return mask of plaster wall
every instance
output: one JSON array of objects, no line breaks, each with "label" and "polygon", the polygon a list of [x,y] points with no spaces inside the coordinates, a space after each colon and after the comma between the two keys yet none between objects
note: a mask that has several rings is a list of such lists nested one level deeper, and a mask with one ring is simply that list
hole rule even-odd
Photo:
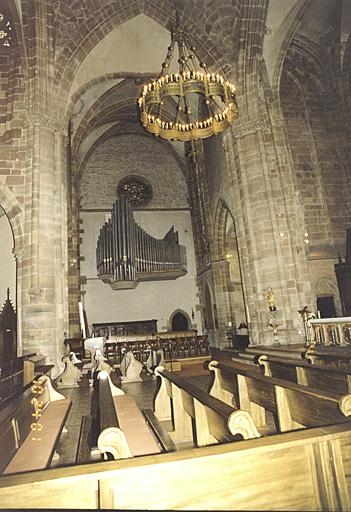
[{"label": "plaster wall", "polygon": [[179,235],[179,243],[186,246],[188,274],[175,280],[140,282],[134,290],[114,290],[109,286],[96,277],[96,260],[95,251],[98,234],[108,212],[85,211],[81,213],[82,226],[83,230],[81,248],[81,273],[87,283],[82,287],[85,293],[84,302],[89,324],[101,322],[128,321],[154,319],[158,319],[158,331],[167,330],[169,320],[173,312],[178,309],[185,311],[191,319],[192,309],[195,313],[194,326],[201,333],[201,318],[197,307],[196,270],[191,222],[190,211],[147,211],[134,211],[134,217],[137,223],[145,229],[148,233],[157,238],[162,238],[173,224]]},{"label": "plaster wall", "polygon": [[142,14],[140,14],[129,20],[113,30],[101,41],[92,50],[79,69],[72,84],[71,90],[71,94],[73,94],[86,83],[95,78],[101,76],[118,71],[123,72],[150,73],[158,74],[160,70],[160,63],[164,60],[166,50],[170,43],[170,34],[167,30],[150,18]]}]

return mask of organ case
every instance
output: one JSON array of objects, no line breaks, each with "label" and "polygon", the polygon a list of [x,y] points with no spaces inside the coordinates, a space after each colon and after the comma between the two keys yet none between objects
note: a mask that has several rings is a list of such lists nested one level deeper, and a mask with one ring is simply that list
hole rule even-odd
[{"label": "organ case", "polygon": [[186,274],[186,252],[185,247],[179,244],[178,234],[173,225],[162,240],[156,239],[146,232],[135,222],[132,209],[125,195],[119,195],[113,207],[111,217],[101,228],[97,243],[96,255],[97,267],[97,276],[104,282],[110,284],[113,289],[126,289],[135,288],[139,281],[167,279],[175,279]]}]

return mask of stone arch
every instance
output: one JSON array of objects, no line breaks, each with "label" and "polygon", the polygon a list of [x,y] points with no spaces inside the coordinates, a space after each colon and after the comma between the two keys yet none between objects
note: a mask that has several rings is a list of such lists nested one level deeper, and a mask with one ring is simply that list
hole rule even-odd
[{"label": "stone arch", "polygon": [[272,91],[277,95],[280,88],[280,82],[283,71],[283,67],[286,56],[292,40],[297,29],[305,14],[309,8],[313,1],[314,0],[298,0],[298,3],[289,12],[278,32],[285,33],[278,51],[274,50],[277,56],[271,76]]},{"label": "stone arch", "polygon": [[115,136],[120,136],[132,134],[137,135],[148,138],[152,140],[156,140],[157,143],[163,145],[170,154],[175,160],[177,164],[180,168],[186,179],[187,173],[186,165],[184,161],[175,149],[170,141],[165,140],[158,138],[156,138],[152,135],[145,132],[138,131],[134,132],[130,130],[128,130],[121,132],[116,131],[116,126],[112,126],[105,132],[101,136],[97,138],[87,152],[82,162],[77,170],[80,178],[84,172],[87,162],[89,158],[94,151],[97,146],[109,138]]},{"label": "stone arch", "polygon": [[[169,30],[175,23],[175,15],[173,6],[166,6],[166,9],[155,9],[151,2],[143,2],[133,1],[127,7],[125,3],[119,8],[106,5],[92,13],[90,17],[85,20],[84,26],[89,27],[90,30],[81,35],[81,39],[71,48],[65,47],[56,64],[57,74],[57,86],[59,91],[66,95],[63,100],[62,94],[57,94],[57,111],[63,113],[66,109],[67,100],[69,96],[71,84],[78,69],[96,45],[107,35],[113,30],[130,20],[141,14],[146,16],[153,20],[161,26]],[[202,25],[189,27],[192,31],[192,41],[198,49],[199,56],[210,65],[216,62],[219,71],[223,73],[225,65],[220,49],[209,40],[208,33],[204,30]]]},{"label": "stone arch", "polygon": [[26,46],[24,40],[24,36],[21,17],[21,13],[19,11],[18,4],[13,0],[3,0],[3,4],[2,9],[9,18],[11,22],[12,29],[12,37],[14,37],[15,43],[18,51],[23,75],[24,75],[24,82],[28,78],[27,57]]},{"label": "stone arch", "polygon": [[320,297],[333,296],[334,298],[336,309],[338,314],[341,315],[342,310],[340,297],[338,288],[336,283],[330,275],[324,275],[319,278],[315,284],[314,288],[315,294],[316,299]]},{"label": "stone arch", "polygon": [[215,213],[213,234],[214,236],[214,259],[225,259],[225,233],[228,216],[229,214],[235,227],[234,219],[225,201],[221,198],[217,201],[217,205]]},{"label": "stone arch", "polygon": [[225,201],[221,197],[217,204],[214,223],[214,256],[212,264],[218,311],[218,320],[221,337],[224,336],[228,326],[235,330],[242,323],[247,323],[247,317],[242,274],[242,268],[236,234],[235,221],[233,216]]},{"label": "stone arch", "polygon": [[0,204],[4,210],[8,218],[13,233],[14,243],[14,253],[17,258],[22,249],[23,243],[23,233],[22,220],[23,212],[21,207],[17,199],[13,193],[4,185],[0,182]]},{"label": "stone arch", "polygon": [[184,330],[186,330],[190,329],[192,324],[192,321],[190,317],[186,311],[182,309],[175,309],[170,316],[168,323],[168,328],[171,332],[173,329],[172,327],[173,323],[173,319],[174,319],[176,315],[182,315],[187,321],[188,327],[189,328]]},{"label": "stone arch", "polygon": [[13,237],[13,251],[16,269],[16,289],[11,291],[16,298],[17,322],[17,350],[21,350],[22,344],[22,340],[21,336],[22,330],[21,305],[21,297],[22,253],[24,237],[23,230],[23,211],[15,195],[5,185],[0,182],[0,205],[3,209],[8,219]]}]

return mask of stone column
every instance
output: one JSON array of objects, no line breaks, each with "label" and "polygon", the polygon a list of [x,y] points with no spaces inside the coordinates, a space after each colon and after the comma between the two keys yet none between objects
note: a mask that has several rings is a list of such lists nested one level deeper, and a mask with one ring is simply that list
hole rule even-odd
[{"label": "stone column", "polygon": [[[241,203],[243,215],[236,219],[237,233],[243,268],[243,283],[247,305],[249,309],[249,327],[252,343],[273,344],[272,331],[267,325],[270,315],[266,295],[269,287],[273,288],[278,311],[277,315],[282,324],[280,331],[281,343],[302,342],[300,319],[297,310],[304,305],[311,305],[311,288],[303,239],[304,227],[295,185],[292,175],[292,165],[284,139],[278,140],[273,127],[258,117],[235,126],[235,139],[227,134],[225,144],[227,160],[231,171],[235,173],[238,187],[233,187],[234,201]],[[282,124],[279,128],[279,134],[283,129]],[[239,161],[239,167],[234,163]]]},{"label": "stone column", "polygon": [[25,225],[25,240],[23,249],[21,298],[23,323],[22,337],[24,350],[40,352],[47,356],[47,362],[58,363],[63,353],[63,345],[64,333],[68,331],[67,288],[67,192],[65,165],[65,148],[66,144],[63,126],[47,116],[37,114],[32,117],[30,129],[31,135],[32,158],[27,178],[27,185],[32,194],[27,198]]}]

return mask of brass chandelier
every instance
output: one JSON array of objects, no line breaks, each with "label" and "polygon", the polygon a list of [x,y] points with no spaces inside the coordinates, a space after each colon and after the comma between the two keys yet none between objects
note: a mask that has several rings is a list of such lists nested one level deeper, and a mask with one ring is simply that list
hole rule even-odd
[{"label": "brass chandelier", "polygon": [[[165,60],[162,64],[162,69],[157,79],[152,80],[143,86],[138,102],[141,122],[146,131],[167,140],[178,140],[184,142],[192,140],[207,138],[223,131],[231,125],[238,117],[238,111],[235,96],[235,86],[220,75],[209,71],[206,64],[200,61],[195,47],[190,45],[187,33],[180,25],[178,15],[177,22],[171,33],[171,41]],[[173,55],[176,45],[178,46],[178,70],[174,72],[170,71]]]}]

